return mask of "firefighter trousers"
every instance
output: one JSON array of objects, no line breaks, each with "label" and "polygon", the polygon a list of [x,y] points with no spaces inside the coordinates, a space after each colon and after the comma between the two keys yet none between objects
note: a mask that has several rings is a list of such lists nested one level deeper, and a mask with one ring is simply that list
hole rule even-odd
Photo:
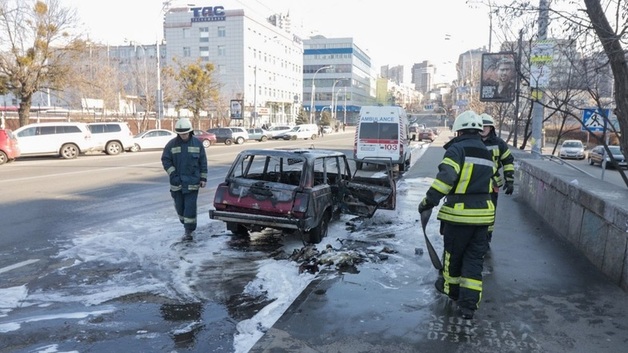
[{"label": "firefighter trousers", "polygon": [[443,276],[445,281],[444,291],[450,298],[455,299],[460,307],[470,309],[474,311],[478,308],[482,293],[482,276],[484,257],[488,249],[488,225],[479,226],[473,225],[460,225],[443,222],[444,244],[444,261]]},{"label": "firefighter trousers", "polygon": [[174,201],[174,206],[180,221],[183,224],[186,231],[194,231],[197,226],[197,205],[198,191],[189,191],[185,193],[181,191],[171,191],[171,195]]}]

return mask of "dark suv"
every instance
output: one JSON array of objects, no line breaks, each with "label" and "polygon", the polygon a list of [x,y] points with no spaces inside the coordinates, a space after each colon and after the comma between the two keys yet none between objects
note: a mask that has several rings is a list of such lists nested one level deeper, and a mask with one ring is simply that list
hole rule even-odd
[{"label": "dark suv", "polygon": [[379,161],[379,165],[385,165],[386,172],[367,175],[351,175],[346,155],[341,152],[328,150],[304,149],[279,150],[265,149],[263,150],[247,150],[240,152],[231,167],[223,183],[219,184],[216,190],[213,204],[215,209],[209,211],[209,218],[226,222],[227,229],[235,234],[247,236],[250,231],[259,231],[268,228],[290,231],[297,231],[302,235],[304,243],[319,243],[327,234],[329,222],[341,213],[346,213],[370,218],[377,209],[395,209],[396,190],[391,161]]}]

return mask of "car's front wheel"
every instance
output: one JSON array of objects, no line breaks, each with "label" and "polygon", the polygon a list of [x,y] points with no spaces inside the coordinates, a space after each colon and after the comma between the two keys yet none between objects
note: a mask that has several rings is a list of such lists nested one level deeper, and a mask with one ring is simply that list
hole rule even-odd
[{"label": "car's front wheel", "polygon": [[7,162],[8,161],[8,157],[7,154],[2,151],[0,151],[0,165],[1,165]]},{"label": "car's front wheel", "polygon": [[590,165],[594,165],[594,163],[592,159],[591,158],[591,157],[588,158],[588,162]]},{"label": "car's front wheel", "polygon": [[230,139],[226,139],[224,143],[226,144],[224,145],[230,145],[234,142]]},{"label": "car's front wheel", "polygon": [[236,140],[236,144],[243,144],[245,141],[246,140],[242,137],[238,137]]},{"label": "car's front wheel", "polygon": [[203,140],[202,143],[204,148],[209,148],[211,146],[211,142],[208,140]]},{"label": "car's front wheel", "polygon": [[69,143],[64,145],[63,145],[60,150],[60,154],[62,158],[67,159],[72,159],[77,158],[80,153],[79,147],[73,144]]},{"label": "car's front wheel", "polygon": [[268,139],[267,136],[262,136],[260,140],[262,142],[268,141],[266,140]]}]

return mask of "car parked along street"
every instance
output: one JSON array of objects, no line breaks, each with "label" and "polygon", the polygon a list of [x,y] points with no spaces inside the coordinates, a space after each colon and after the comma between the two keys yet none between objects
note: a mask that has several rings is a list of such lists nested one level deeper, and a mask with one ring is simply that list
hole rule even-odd
[{"label": "car parked along street", "polygon": [[10,129],[0,129],[0,165],[13,161],[20,156],[20,152],[18,140]]},{"label": "car parked along street", "polygon": [[21,157],[32,156],[43,156],[50,155],[59,156],[65,159],[72,159],[76,158],[81,154],[96,150],[96,145],[92,139],[92,134],[86,123],[74,122],[46,122],[44,123],[35,123],[26,125],[19,128],[14,131],[14,135],[17,137],[21,153]]},{"label": "car parked along street", "polygon": [[116,155],[122,152],[131,150],[134,146],[133,135],[127,123],[125,122],[100,122],[96,123],[88,123],[87,125],[92,134],[92,139],[96,145],[95,149],[102,151],[109,155]]},{"label": "car parked along street", "polygon": [[137,152],[147,150],[163,149],[169,140],[177,136],[176,133],[169,130],[161,129],[152,129],[138,134],[134,136],[134,145],[131,149],[132,152]]},{"label": "car parked along street", "polygon": [[215,134],[202,130],[193,130],[193,136],[202,142],[204,148],[208,148],[212,145],[216,143],[217,139]]},{"label": "car parked along street", "polygon": [[578,159],[580,160],[585,158],[584,146],[581,140],[564,140],[560,147],[559,156],[561,158],[568,159],[566,158]]}]

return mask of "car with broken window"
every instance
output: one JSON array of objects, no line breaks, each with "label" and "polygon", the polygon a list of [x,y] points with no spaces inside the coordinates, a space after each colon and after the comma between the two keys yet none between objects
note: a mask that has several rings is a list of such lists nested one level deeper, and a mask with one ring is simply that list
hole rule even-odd
[{"label": "car with broken window", "polygon": [[225,181],[218,185],[213,202],[214,210],[209,210],[210,219],[225,221],[228,230],[237,235],[249,236],[251,232],[259,232],[266,228],[276,229],[290,233],[299,232],[305,243],[319,243],[327,234],[329,223],[343,213],[369,218],[379,209],[395,209],[396,189],[391,159],[372,160],[368,162],[381,167],[376,173],[361,171],[352,174],[349,161],[344,153],[338,151],[318,149],[253,149],[240,152],[227,173]]}]

